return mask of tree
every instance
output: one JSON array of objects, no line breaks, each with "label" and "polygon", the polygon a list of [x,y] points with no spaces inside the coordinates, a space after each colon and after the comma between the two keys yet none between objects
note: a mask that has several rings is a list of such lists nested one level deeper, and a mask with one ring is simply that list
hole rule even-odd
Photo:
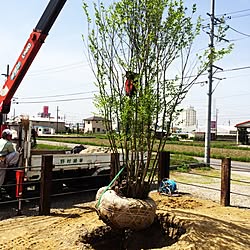
[{"label": "tree", "polygon": [[[88,36],[87,43],[89,59],[96,78],[96,84],[99,89],[99,93],[95,99],[95,103],[100,113],[105,119],[105,123],[111,148],[115,152],[121,149],[124,169],[123,178],[119,178],[118,185],[126,197],[143,198],[147,197],[151,185],[157,172],[159,152],[165,149],[166,140],[170,133],[171,125],[179,112],[178,108],[188,91],[202,73],[206,70],[211,56],[215,61],[230,51],[230,48],[209,53],[205,52],[203,56],[199,56],[195,64],[190,69],[191,49],[195,39],[199,35],[201,27],[201,20],[199,16],[194,23],[193,18],[196,12],[196,5],[192,6],[191,11],[186,8],[181,0],[119,0],[107,6],[102,2],[93,4],[93,14],[85,2],[83,6],[88,21]],[[155,137],[157,130],[162,135],[159,140]],[[179,71],[172,77],[174,68],[179,67]],[[187,77],[191,72],[195,77]],[[117,131],[113,125],[114,121],[117,125]]]}]

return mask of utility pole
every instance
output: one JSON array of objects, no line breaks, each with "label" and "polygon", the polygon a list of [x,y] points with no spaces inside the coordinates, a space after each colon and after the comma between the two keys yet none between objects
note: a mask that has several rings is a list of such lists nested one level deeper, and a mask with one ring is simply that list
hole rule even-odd
[{"label": "utility pole", "polygon": [[212,100],[212,93],[213,73],[213,65],[214,61],[213,57],[214,49],[214,33],[215,9],[215,0],[211,0],[211,5],[210,24],[210,45],[209,43],[210,51],[209,67],[208,74],[209,72],[208,78],[209,82],[208,83],[208,101],[207,120],[207,126],[205,138],[205,156],[204,161],[206,165],[210,165],[210,152],[211,132],[211,120]]},{"label": "utility pole", "polygon": [[216,119],[215,117],[216,125],[216,137],[217,139],[218,125],[218,111],[219,111],[216,107]]},{"label": "utility pole", "polygon": [[56,123],[57,121],[56,126],[56,132],[58,135],[58,117],[59,109],[57,105],[57,118]]}]

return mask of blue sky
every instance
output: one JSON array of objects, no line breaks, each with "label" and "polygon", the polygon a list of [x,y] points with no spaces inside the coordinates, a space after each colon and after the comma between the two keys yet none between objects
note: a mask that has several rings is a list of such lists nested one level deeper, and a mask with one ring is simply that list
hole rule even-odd
[{"label": "blue sky", "polygon": [[[215,0],[215,14],[219,17],[225,13],[226,24],[230,26],[230,28],[227,33],[227,39],[234,44],[234,48],[231,54],[225,56],[223,60],[216,62],[215,65],[218,66],[224,70],[223,72],[216,74],[216,77],[221,78],[226,78],[221,81],[214,79],[213,86],[214,91],[212,97],[213,99],[212,104],[212,120],[215,120],[216,108],[218,115],[218,124],[223,125],[229,125],[233,126],[238,123],[243,121],[250,120],[249,110],[250,102],[250,92],[249,88],[250,68],[240,70],[239,68],[250,66],[250,60],[249,56],[250,52],[250,28],[249,24],[250,18],[250,10],[249,1],[245,0],[231,1],[227,1]],[[204,87],[196,84],[188,94],[186,99],[183,104],[193,106],[197,111],[198,122],[202,125],[206,123],[207,103],[207,97],[208,87],[205,83]],[[196,2],[198,7],[199,13],[205,19],[204,24],[209,23],[208,16],[205,14],[211,12],[211,0],[189,1],[183,1],[187,3]],[[197,52],[209,43],[209,37],[204,32],[202,43],[196,46]],[[207,76],[203,76],[203,80],[207,80]]]},{"label": "blue sky", "polygon": [[[82,0],[68,0],[51,30],[46,40],[17,91],[15,95],[19,104],[12,104],[9,116],[20,114],[36,115],[38,112],[42,112],[43,106],[49,106],[49,112],[56,116],[57,106],[59,110],[59,115],[66,117],[67,121],[74,121],[78,122],[87,117],[92,115],[95,110],[92,100],[93,94],[97,90],[93,83],[94,78],[86,59],[85,48],[81,37],[86,31],[85,19],[82,9]],[[250,66],[250,11],[249,0],[227,1],[217,0],[215,5],[216,15],[226,14],[226,22],[231,27],[226,38],[234,41],[234,51],[219,62],[214,63],[225,70],[215,76],[226,79],[221,81],[215,80],[213,84],[215,89],[213,95],[213,119],[215,115],[215,110],[218,109],[218,124],[233,125],[243,121],[250,120],[250,92],[249,88],[250,68],[239,70],[238,68]],[[12,69],[30,34],[37,23],[49,0],[38,0],[34,1],[26,0],[9,0],[0,2],[1,13],[0,18],[1,37],[0,42],[0,74],[5,73],[7,63]],[[197,84],[192,88],[182,106],[193,106],[197,111],[197,118],[200,125],[204,125],[206,121],[207,97],[208,86]],[[193,1],[197,3],[199,14],[205,19],[204,24],[209,23],[206,13],[210,13],[210,0],[202,0],[198,1],[186,0],[185,5],[190,6]],[[209,44],[209,36],[204,33],[194,48],[194,52],[202,51]],[[4,83],[5,77],[0,75],[0,84]],[[203,76],[201,80],[207,80],[207,76]]]}]

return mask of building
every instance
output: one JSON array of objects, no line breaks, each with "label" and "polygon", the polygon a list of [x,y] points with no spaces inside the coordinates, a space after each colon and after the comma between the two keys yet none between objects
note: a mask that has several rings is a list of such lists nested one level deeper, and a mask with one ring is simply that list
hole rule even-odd
[{"label": "building", "polygon": [[196,130],[197,119],[196,118],[196,110],[193,109],[195,108],[191,106],[181,111],[179,116],[176,122],[175,127],[176,127],[180,128],[182,132],[191,132],[195,130]]},{"label": "building", "polygon": [[57,115],[56,117],[51,116],[51,113],[49,113],[49,106],[44,106],[43,108],[43,112],[39,113],[38,114],[36,117],[32,117],[31,116],[30,121],[32,121],[32,124],[38,134],[38,135],[49,134],[61,133],[66,131],[64,118],[61,117]]},{"label": "building", "polygon": [[84,123],[79,123],[69,122],[65,122],[65,127],[66,133],[84,133]]},{"label": "building", "polygon": [[250,120],[248,121],[242,122],[235,125],[235,126],[237,129],[237,134],[236,141],[237,139],[237,144],[249,145],[250,143]]},{"label": "building", "polygon": [[18,116],[13,119],[8,119],[7,121],[9,125],[13,124],[17,124],[21,122],[22,120],[26,120],[30,121],[30,126],[32,126],[35,130],[37,132],[38,136],[58,133],[65,132],[65,123],[63,120],[59,120],[54,118],[32,117],[30,117],[26,115],[22,115]]},{"label": "building", "polygon": [[[40,131],[46,131],[45,135],[46,134],[60,133],[65,132],[65,121],[64,121],[60,119],[53,118],[37,117],[32,117],[31,116],[30,121],[32,121],[32,124],[35,129],[40,129]],[[55,132],[52,132],[53,131]]]},{"label": "building", "polygon": [[55,129],[50,127],[42,126],[33,126],[38,136],[49,135],[51,135],[55,134]]},{"label": "building", "polygon": [[84,119],[84,133],[106,133],[106,130],[104,124],[104,118],[96,116],[94,116]]},{"label": "building", "polygon": [[51,116],[51,113],[49,113],[49,107],[48,106],[44,106],[43,108],[43,112],[39,113],[38,114],[39,117],[48,118],[52,117]]}]

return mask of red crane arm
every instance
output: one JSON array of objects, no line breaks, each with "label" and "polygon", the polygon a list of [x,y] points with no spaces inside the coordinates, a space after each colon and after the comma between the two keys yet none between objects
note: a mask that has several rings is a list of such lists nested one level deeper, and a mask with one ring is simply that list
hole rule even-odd
[{"label": "red crane arm", "polygon": [[16,63],[7,79],[5,83],[0,91],[0,113],[4,113],[5,114],[9,113],[10,109],[11,100],[20,84],[25,75],[42,45],[47,35],[36,31],[33,31],[30,36],[25,45]]},{"label": "red crane arm", "polygon": [[2,121],[1,115],[9,113],[10,110],[11,100],[24,77],[37,54],[39,50],[44,42],[47,36],[49,31],[53,25],[56,19],[67,0],[50,0],[47,6],[35,28],[28,39],[17,61],[12,70],[5,83],[0,91],[0,125]]}]

